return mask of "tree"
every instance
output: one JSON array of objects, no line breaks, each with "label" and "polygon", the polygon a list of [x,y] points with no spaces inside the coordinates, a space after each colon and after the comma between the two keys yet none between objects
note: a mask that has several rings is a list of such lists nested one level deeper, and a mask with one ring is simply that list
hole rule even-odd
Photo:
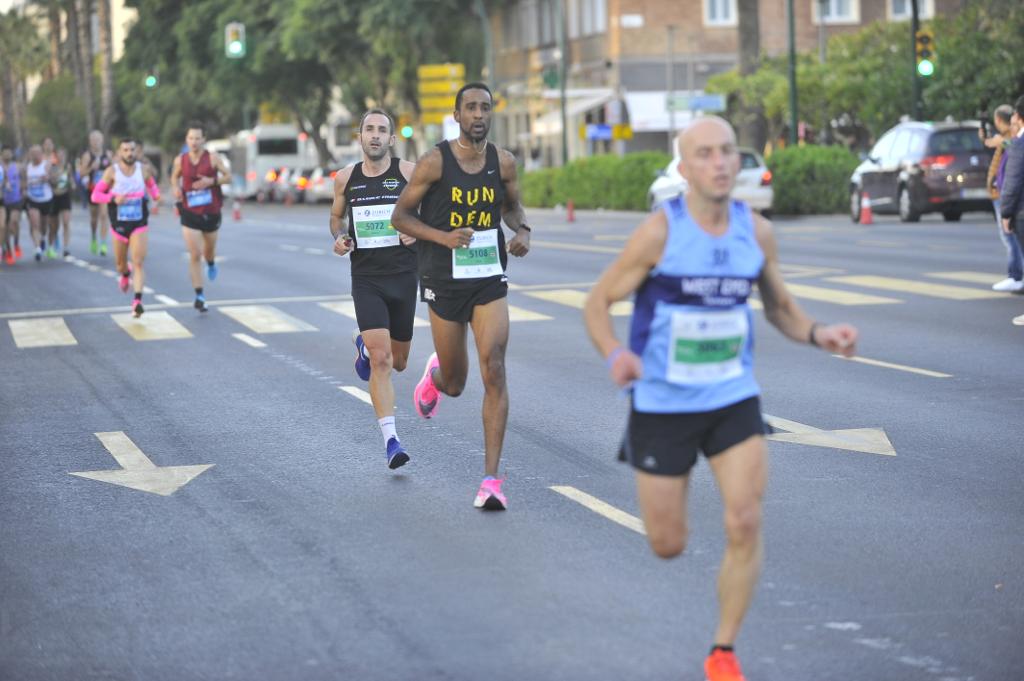
[{"label": "tree", "polygon": [[72,3],[80,3],[77,13],[79,34],[78,43],[83,69],[81,78],[82,94],[86,118],[86,126],[91,130],[96,128],[95,104],[93,78],[94,64],[92,47],[93,39],[91,25],[92,9],[93,5],[92,0],[71,0]]},{"label": "tree", "polygon": [[48,64],[46,44],[40,36],[33,21],[12,9],[0,16],[0,89],[3,95],[5,121],[13,129],[16,146],[24,147],[26,139],[24,127],[26,99],[25,94],[25,79],[29,76],[43,71]]},{"label": "tree", "polygon": [[105,135],[109,135],[110,129],[113,123],[114,111],[114,81],[111,13],[110,0],[97,0],[100,47],[101,108],[100,125]]},{"label": "tree", "polygon": [[85,111],[82,101],[73,94],[75,86],[71,75],[67,74],[44,83],[37,89],[27,109],[26,128],[31,139],[40,139],[47,135],[53,137],[56,144],[70,149],[72,154],[85,146],[87,135],[85,123]]},{"label": "tree", "polygon": [[[739,51],[739,75],[748,77],[757,70],[760,58],[759,0],[737,0]],[[766,141],[766,123],[763,109],[758,102],[754,101],[745,106],[740,120],[739,137],[742,142],[759,150],[763,149]]]}]

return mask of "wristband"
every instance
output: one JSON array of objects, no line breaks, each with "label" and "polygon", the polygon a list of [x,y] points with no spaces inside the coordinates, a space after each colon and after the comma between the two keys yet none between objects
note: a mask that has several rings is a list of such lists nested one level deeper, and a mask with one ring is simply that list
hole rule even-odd
[{"label": "wristband", "polygon": [[521,224],[517,230],[514,230],[518,233],[519,230],[524,230],[529,233],[532,232],[532,228],[525,224]]},{"label": "wristband", "polygon": [[818,343],[816,342],[814,334],[816,329],[822,325],[817,322],[813,322],[810,328],[809,336],[808,341],[810,345],[816,347],[820,347]]},{"label": "wristband", "polygon": [[617,346],[614,350],[610,352],[605,361],[608,368],[611,369],[615,361],[620,354],[626,350],[623,346]]}]

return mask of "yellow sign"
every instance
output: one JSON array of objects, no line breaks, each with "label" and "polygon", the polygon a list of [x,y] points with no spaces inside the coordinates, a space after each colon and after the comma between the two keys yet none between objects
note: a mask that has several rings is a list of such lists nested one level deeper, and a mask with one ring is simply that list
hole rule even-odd
[{"label": "yellow sign", "polygon": [[418,85],[418,92],[421,97],[432,95],[455,94],[464,83],[460,80],[451,80],[425,81],[421,80]]},{"label": "yellow sign", "polygon": [[452,112],[451,110],[442,112],[440,111],[424,111],[421,115],[420,119],[423,124],[435,124],[439,125],[443,123],[446,117],[450,116]]},{"label": "yellow sign", "polygon": [[631,126],[628,124],[614,124],[612,131],[612,139],[619,140],[629,140],[633,138],[633,132]]},{"label": "yellow sign", "polygon": [[417,68],[417,75],[420,80],[461,79],[465,79],[465,65],[461,63],[444,63],[440,64],[426,64],[422,65]]},{"label": "yellow sign", "polygon": [[450,112],[454,110],[455,106],[455,96],[437,96],[423,97],[421,96],[419,100],[421,109],[426,110],[441,110]]}]

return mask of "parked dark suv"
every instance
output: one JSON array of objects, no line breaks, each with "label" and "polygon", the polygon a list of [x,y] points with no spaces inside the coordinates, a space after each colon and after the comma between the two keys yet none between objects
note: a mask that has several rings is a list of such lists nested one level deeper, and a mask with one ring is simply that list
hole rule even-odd
[{"label": "parked dark suv", "polygon": [[978,135],[980,124],[976,122],[938,123],[906,122],[898,125],[884,134],[873,147],[867,159],[857,167],[850,179],[850,206],[852,219],[859,222],[862,195],[867,193],[873,212],[898,214],[903,222],[917,222],[923,213],[940,212],[947,221],[957,221],[965,211],[992,211],[992,206],[986,186],[986,177],[992,151],[985,148]]}]

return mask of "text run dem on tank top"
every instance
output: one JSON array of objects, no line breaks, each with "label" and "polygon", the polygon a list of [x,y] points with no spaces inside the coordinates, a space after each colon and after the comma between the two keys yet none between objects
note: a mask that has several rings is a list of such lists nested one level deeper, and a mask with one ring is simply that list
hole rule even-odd
[{"label": "text run dem on tank top", "polygon": [[345,192],[349,215],[348,235],[353,239],[355,247],[351,254],[351,271],[353,275],[387,275],[405,272],[415,272],[417,267],[416,253],[414,249],[401,244],[399,234],[392,225],[391,219],[395,203],[407,183],[400,170],[400,159],[393,158],[388,169],[379,176],[368,177],[363,172],[363,161],[353,167]]},{"label": "text run dem on tank top", "polygon": [[663,203],[669,227],[661,259],[637,292],[631,325],[630,348],[642,359],[642,377],[633,384],[633,409],[646,413],[689,413],[715,410],[760,394],[753,373],[753,326],[747,300],[763,268],[764,256],[756,238],[754,218],[747,204],[730,201],[727,232],[717,237],[706,233],[690,216],[683,196]]},{"label": "text run dem on tank top", "polygon": [[477,173],[467,173],[460,166],[447,140],[437,145],[442,157],[442,178],[427,191],[421,206],[421,220],[435,229],[446,231],[470,227],[476,232],[469,248],[453,250],[432,242],[421,243],[419,250],[419,270],[422,281],[436,286],[441,283],[447,288],[471,288],[488,278],[503,277],[507,263],[504,235],[500,225],[504,194],[497,148],[488,142],[483,168]]}]

